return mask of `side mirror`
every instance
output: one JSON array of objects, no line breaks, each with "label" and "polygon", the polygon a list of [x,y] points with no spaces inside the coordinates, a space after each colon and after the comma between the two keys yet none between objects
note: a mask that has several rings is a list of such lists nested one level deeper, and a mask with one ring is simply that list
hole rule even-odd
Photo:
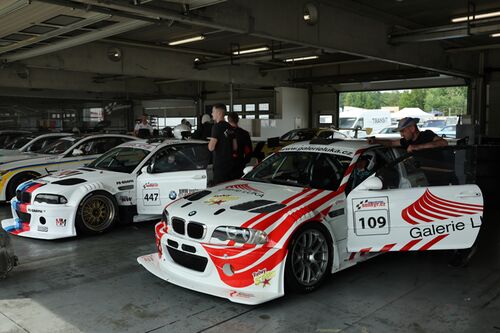
[{"label": "side mirror", "polygon": [[254,167],[255,166],[248,166],[243,169],[243,174],[245,175],[251,171]]},{"label": "side mirror", "polygon": [[141,173],[151,173],[152,170],[151,165],[146,165],[148,166],[144,166],[141,170]]},{"label": "side mirror", "polygon": [[84,154],[82,150],[75,148],[72,153],[72,156],[80,156]]},{"label": "side mirror", "polygon": [[377,176],[373,176],[368,178],[358,186],[359,189],[368,190],[379,190],[383,189],[383,184],[382,180],[378,177]]}]

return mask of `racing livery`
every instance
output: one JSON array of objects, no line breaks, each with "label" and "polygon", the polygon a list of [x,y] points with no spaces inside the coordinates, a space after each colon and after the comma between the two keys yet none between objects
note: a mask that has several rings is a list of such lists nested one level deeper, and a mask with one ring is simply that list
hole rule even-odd
[{"label": "racing livery", "polygon": [[315,140],[290,145],[263,161],[241,179],[219,185],[180,199],[167,206],[162,219],[155,227],[157,252],[139,257],[138,262],[154,275],[179,286],[225,298],[238,303],[257,304],[282,296],[286,289],[305,292],[318,288],[329,273],[334,273],[383,252],[465,248],[472,246],[482,222],[483,201],[481,192],[458,166],[470,160],[464,148],[451,147],[447,151],[453,160],[439,167],[429,165],[433,160],[416,154],[410,155],[399,149],[367,144],[359,141]]},{"label": "racing livery", "polygon": [[28,237],[44,239],[54,239],[74,236],[79,233],[96,234],[109,230],[117,221],[142,221],[160,217],[165,205],[186,194],[206,188],[207,182],[207,167],[209,159],[209,152],[205,141],[184,141],[148,142],[140,140],[128,142],[114,148],[84,167],[67,170],[21,184],[17,189],[16,196],[11,202],[13,218],[1,221],[3,228],[12,234]]},{"label": "racing livery", "polygon": [[82,137],[68,136],[56,140],[40,151],[40,155],[26,155],[30,158],[23,159],[23,155],[17,160],[8,162],[0,165],[0,201],[10,200],[15,195],[15,191],[18,185],[25,181],[62,170],[81,166],[93,160],[103,153],[120,144],[137,138],[132,136],[117,134],[101,134]]}]

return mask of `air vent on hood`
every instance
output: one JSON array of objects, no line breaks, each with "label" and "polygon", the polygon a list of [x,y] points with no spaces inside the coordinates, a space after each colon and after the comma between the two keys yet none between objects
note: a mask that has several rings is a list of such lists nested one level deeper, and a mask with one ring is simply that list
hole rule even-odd
[{"label": "air vent on hood", "polygon": [[255,201],[250,201],[233,206],[229,207],[232,209],[236,210],[247,211],[259,207],[271,204],[276,203],[275,201],[263,200],[253,200]]},{"label": "air vent on hood", "polygon": [[284,204],[278,203],[276,203],[274,204],[258,208],[250,211],[250,213],[270,213],[278,210],[287,206]]},{"label": "air vent on hood", "polygon": [[196,201],[206,196],[212,192],[207,190],[203,190],[186,196],[184,198],[190,201]]},{"label": "air vent on hood", "polygon": [[62,185],[67,186],[79,184],[86,182],[86,180],[79,178],[68,178],[70,179],[65,179],[53,182],[52,184]]}]

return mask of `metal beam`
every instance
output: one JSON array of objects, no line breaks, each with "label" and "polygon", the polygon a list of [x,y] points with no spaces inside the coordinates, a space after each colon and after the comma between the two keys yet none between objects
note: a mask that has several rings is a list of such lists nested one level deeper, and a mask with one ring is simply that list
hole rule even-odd
[{"label": "metal beam", "polygon": [[49,45],[43,46],[1,57],[0,61],[6,63],[30,58],[62,50],[87,43],[97,40],[140,28],[150,25],[152,23],[141,21],[133,21],[118,23],[100,30],[84,34],[57,42]]}]

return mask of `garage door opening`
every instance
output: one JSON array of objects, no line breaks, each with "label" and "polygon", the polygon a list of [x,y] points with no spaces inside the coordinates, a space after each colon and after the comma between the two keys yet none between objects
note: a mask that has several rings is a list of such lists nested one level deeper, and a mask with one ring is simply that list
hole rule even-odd
[{"label": "garage door opening", "polygon": [[[467,105],[467,98],[468,88],[464,86],[458,87],[426,88],[419,89],[354,92],[339,93],[339,128],[372,128],[374,134],[381,133],[388,133],[395,128],[398,120],[405,117],[420,118],[419,127],[431,129],[445,136],[455,137],[456,127],[460,117],[468,114]],[[327,126],[334,125],[334,115],[321,114],[318,119],[320,126]],[[368,123],[363,114],[372,114],[374,120]]]}]

